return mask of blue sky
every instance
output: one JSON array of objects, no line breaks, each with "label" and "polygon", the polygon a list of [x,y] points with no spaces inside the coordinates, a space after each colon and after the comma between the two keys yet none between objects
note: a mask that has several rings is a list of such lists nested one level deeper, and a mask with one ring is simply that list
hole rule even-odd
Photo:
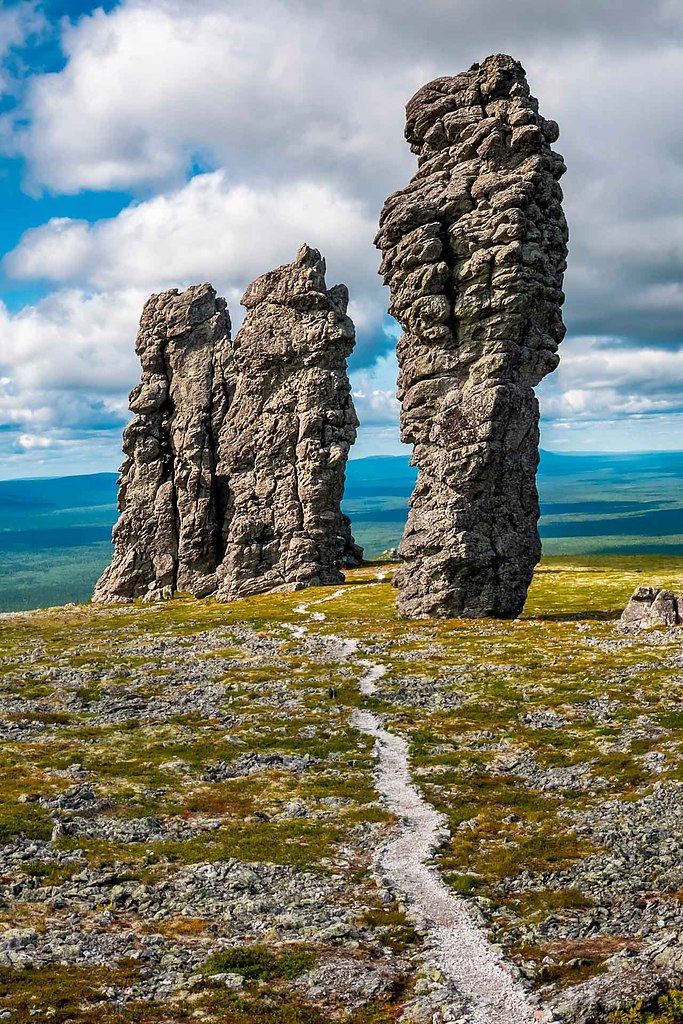
[{"label": "blue sky", "polygon": [[354,455],[399,452],[397,409],[394,395],[396,326],[389,320],[372,240],[383,199],[412,175],[415,161],[403,140],[403,105],[429,78],[455,73],[492,52],[507,51],[522,60],[543,113],[561,123],[560,149],[570,169],[563,181],[571,238],[561,367],[539,387],[544,447],[564,451],[681,449],[683,419],[683,135],[679,107],[683,86],[683,9],[677,0],[574,0],[571,5],[552,0],[421,0],[322,0],[314,6],[300,0],[127,0],[105,3],[22,0],[0,3],[0,382],[0,477],[116,470],[129,392],[140,374],[133,347],[141,305],[150,292],[208,279],[227,297],[234,323],[241,321],[239,298],[250,279],[293,256],[304,239],[326,254],[329,283],[347,282],[359,341],[350,367],[362,427]]}]

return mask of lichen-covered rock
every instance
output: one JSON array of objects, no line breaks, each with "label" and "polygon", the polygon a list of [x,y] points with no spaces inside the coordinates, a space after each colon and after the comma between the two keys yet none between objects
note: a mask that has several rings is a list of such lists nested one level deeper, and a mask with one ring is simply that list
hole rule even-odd
[{"label": "lichen-covered rock", "polygon": [[221,584],[218,596],[226,600],[274,589],[343,582],[340,567],[363,556],[352,540],[349,521],[341,512],[346,460],[358,426],[345,364],[355,342],[354,325],[347,315],[348,293],[344,285],[326,289],[325,263],[318,251],[303,245],[295,261],[263,275],[249,286],[242,300],[248,315],[233,344],[237,384],[229,415],[224,420],[219,439],[219,477],[229,481],[230,501],[224,526],[225,553],[218,571]]},{"label": "lichen-covered rock", "polygon": [[324,262],[317,251],[303,246],[295,261],[259,278],[247,290],[243,301],[249,311],[244,325],[233,343],[226,304],[209,284],[153,295],[144,307],[136,347],[142,363],[142,379],[129,398],[135,417],[124,432],[124,461],[119,482],[119,520],[114,530],[115,557],[96,585],[93,601],[105,603],[170,597],[177,589],[202,597],[219,590],[222,600],[273,589],[343,581],[341,567],[361,564],[362,552],[351,536],[351,523],[341,510],[346,460],[358,426],[344,360],[355,344],[354,326],[346,314],[348,295],[343,284],[326,291]]},{"label": "lichen-covered rock", "polygon": [[105,603],[124,602],[140,597],[152,600],[170,596],[177,589],[201,595],[216,588],[215,570],[221,555],[221,529],[228,497],[225,485],[216,478],[218,432],[228,410],[233,383],[230,321],[225,302],[209,284],[152,295],[143,309],[136,347],[142,366],[142,381],[130,394],[130,409],[136,416],[124,431],[123,444],[125,458],[120,472],[118,501],[120,517],[114,529],[114,559],[96,585],[92,600]]},{"label": "lichen-covered rock", "polygon": [[540,549],[537,525],[539,507],[535,479],[538,462],[538,406],[532,388],[558,364],[557,348],[565,333],[561,315],[567,236],[559,180],[566,166],[550,146],[558,137],[557,124],[541,117],[519,62],[499,54],[453,78],[441,78],[423,87],[407,105],[406,135],[420,166],[409,186],[386,200],[376,242],[383,254],[382,273],[391,290],[391,311],[405,330],[398,346],[402,439],[414,445],[413,461],[420,468],[400,553],[404,564],[396,576],[398,613],[410,616],[515,616],[521,611]]},{"label": "lichen-covered rock", "polygon": [[620,624],[626,626],[633,626],[639,628],[650,628],[658,626],[668,627],[683,624],[683,595],[677,595],[668,590],[649,586],[639,586],[635,590],[620,618]]}]

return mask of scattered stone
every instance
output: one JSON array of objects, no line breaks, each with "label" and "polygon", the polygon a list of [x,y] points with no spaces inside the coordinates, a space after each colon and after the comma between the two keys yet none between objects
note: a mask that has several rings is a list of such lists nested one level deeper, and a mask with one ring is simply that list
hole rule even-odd
[{"label": "scattered stone", "polygon": [[305,998],[319,1007],[336,1001],[336,994],[343,991],[346,1011],[354,1010],[384,995],[389,989],[394,979],[388,971],[358,960],[349,958],[338,958],[321,965],[297,979],[296,988],[302,989]]},{"label": "scattered stone", "polygon": [[510,752],[498,754],[487,767],[492,774],[513,775],[523,779],[530,788],[544,792],[591,792],[607,787],[607,780],[593,774],[590,763],[579,763],[571,765],[542,768],[532,753],[528,751],[515,750]]},{"label": "scattered stone", "polygon": [[596,1021],[608,1020],[617,1010],[630,1011],[637,1003],[647,1006],[668,989],[680,985],[683,974],[683,946],[680,933],[667,935],[648,944],[644,950],[635,954],[628,950],[616,954],[607,960],[605,973],[569,988],[555,997],[552,1002],[553,1009],[562,1020],[576,1024],[592,1024]]},{"label": "scattered stone", "polygon": [[241,975],[230,972],[221,972],[219,973],[208,975],[211,981],[220,983],[233,990],[241,990],[244,986],[244,979]]},{"label": "scattered stone", "polygon": [[377,559],[378,561],[395,562],[399,560],[399,549],[396,547],[390,547],[381,552]]},{"label": "scattered stone", "polygon": [[230,779],[258,774],[264,771],[273,770],[285,771],[298,773],[306,771],[317,763],[316,759],[310,755],[283,754],[278,752],[271,752],[265,754],[253,753],[243,754],[230,764],[220,761],[208,766],[203,776],[206,781],[218,782]]},{"label": "scattered stone", "polygon": [[566,717],[551,708],[527,713],[521,716],[520,720],[525,727],[534,730],[557,730],[566,727],[567,723]]},{"label": "scattered stone", "polygon": [[395,577],[398,613],[407,616],[518,616],[541,551],[537,527],[539,508],[535,479],[538,462],[538,405],[532,388],[558,365],[557,348],[565,333],[561,315],[567,236],[559,179],[566,169],[562,158],[550,148],[559,135],[557,124],[540,116],[520,63],[505,55],[495,55],[454,78],[440,78],[423,87],[407,105],[406,135],[420,167],[407,188],[389,197],[383,209],[376,243],[384,255],[381,271],[392,292],[390,311],[405,329],[398,346],[402,440],[414,445],[413,461],[420,468],[400,552],[404,564]]}]

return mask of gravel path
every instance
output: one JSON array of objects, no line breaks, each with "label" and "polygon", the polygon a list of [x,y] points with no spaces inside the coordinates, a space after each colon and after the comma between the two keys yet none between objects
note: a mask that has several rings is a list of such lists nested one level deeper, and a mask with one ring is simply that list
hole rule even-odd
[{"label": "gravel path", "polygon": [[382,728],[378,718],[366,711],[355,711],[351,723],[361,731],[375,739],[378,758],[377,787],[388,808],[401,819],[400,831],[385,846],[378,858],[379,869],[408,899],[412,907],[426,920],[428,940],[444,978],[451,982],[468,1003],[466,1015],[456,1018],[464,1024],[524,1024],[552,1020],[551,1015],[535,1007],[502,962],[500,956],[471,918],[464,902],[447,889],[434,868],[427,863],[434,850],[446,835],[445,818],[423,799],[410,777],[407,742]]},{"label": "gravel path", "polygon": [[[377,788],[386,805],[402,821],[398,832],[379,852],[377,863],[380,872],[400,892],[404,894],[413,910],[425,922],[428,947],[440,972],[466,1004],[464,1013],[461,1000],[454,1009],[458,1015],[454,1018],[442,1004],[442,1020],[453,1020],[460,1024],[553,1024],[553,1014],[536,1006],[503,962],[500,954],[489,942],[484,932],[472,919],[464,902],[450,891],[428,862],[434,851],[447,835],[446,819],[422,798],[410,775],[408,746],[405,740],[383,728],[379,719],[368,711],[354,710],[351,725],[375,740],[378,765],[376,776]],[[360,664],[367,670],[360,682],[360,692],[368,697],[376,691],[376,682],[387,672],[387,666],[364,659]],[[334,599],[344,591],[338,591],[321,600],[297,606],[295,610],[315,621],[324,621],[324,613],[310,611],[310,607]],[[330,641],[342,657],[347,658],[356,651],[359,642],[330,635]],[[293,626],[291,631],[300,637],[305,627]]]}]

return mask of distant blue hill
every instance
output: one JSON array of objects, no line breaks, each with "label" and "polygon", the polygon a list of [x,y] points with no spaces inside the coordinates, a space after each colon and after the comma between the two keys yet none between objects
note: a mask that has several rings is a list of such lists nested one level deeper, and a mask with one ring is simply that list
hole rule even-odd
[{"label": "distant blue hill", "polygon": [[[575,455],[542,451],[538,478],[542,512],[540,528],[547,554],[654,553],[683,554],[683,452]],[[55,478],[0,481],[0,611],[87,600],[97,577],[111,557],[111,530],[116,518],[116,473]],[[344,507],[353,520],[356,539],[365,546],[368,558],[398,544],[407,515],[407,503],[418,473],[406,456],[376,456],[348,462]]]}]

